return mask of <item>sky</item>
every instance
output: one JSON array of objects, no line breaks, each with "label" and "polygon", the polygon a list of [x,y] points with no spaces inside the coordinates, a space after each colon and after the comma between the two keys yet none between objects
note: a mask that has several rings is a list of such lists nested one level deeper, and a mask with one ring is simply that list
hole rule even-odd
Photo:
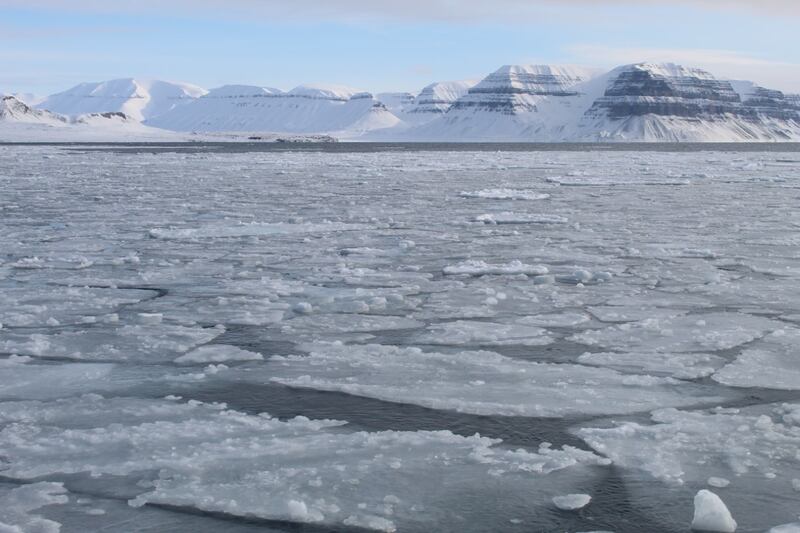
[{"label": "sky", "polygon": [[0,93],[52,94],[82,82],[131,77],[189,82],[207,88],[236,83],[275,87],[286,90],[303,83],[335,83],[375,92],[417,91],[432,81],[478,79],[505,64],[572,64],[605,68],[642,61],[673,62],[704,68],[720,77],[753,80],[765,86],[800,93],[800,0],[397,0],[0,0]]}]

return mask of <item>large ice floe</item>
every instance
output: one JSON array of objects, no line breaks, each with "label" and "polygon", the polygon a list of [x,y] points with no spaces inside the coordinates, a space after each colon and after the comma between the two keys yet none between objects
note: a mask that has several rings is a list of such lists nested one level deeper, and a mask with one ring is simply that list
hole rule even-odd
[{"label": "large ice floe", "polygon": [[172,400],[143,400],[88,395],[49,402],[7,402],[0,414],[0,454],[6,458],[3,476],[23,480],[58,474],[87,474],[98,480],[106,476],[127,477],[135,486],[129,502],[133,507],[154,503],[277,520],[356,526],[382,531],[394,531],[401,526],[419,527],[435,518],[465,520],[472,511],[463,507],[463,482],[481,478],[487,485],[469,497],[510,495],[524,489],[528,505],[544,505],[551,488],[538,489],[538,478],[569,468],[581,469],[584,476],[590,476],[587,467],[608,461],[588,451],[567,447],[558,450],[545,445],[534,451],[504,449],[496,446],[500,441],[478,436],[462,437],[447,431],[396,432],[342,432],[344,422],[297,417],[284,422],[266,415],[248,415],[226,409],[224,405]]},{"label": "large ice floe", "polygon": [[[709,389],[701,386],[681,384],[673,379],[620,373],[613,370],[577,365],[529,362],[486,351],[461,351],[457,353],[441,353],[424,351],[418,348],[377,345],[356,346],[334,343],[309,346],[310,355],[290,356],[272,356],[272,380],[286,385],[336,391],[396,402],[410,403],[432,408],[487,415],[515,415],[539,417],[559,417],[592,414],[630,413],[651,410],[664,405],[690,405],[698,403],[720,401]],[[453,335],[457,344],[464,342],[455,331]]]},{"label": "large ice floe", "polygon": [[714,492],[743,533],[796,531],[800,493],[800,236],[800,158],[792,145],[658,148],[623,146],[597,151],[559,144],[544,151],[478,147],[339,145],[0,146],[0,529],[29,532],[158,531],[342,531],[465,532],[590,531],[687,533],[691,528],[699,492],[697,528],[731,529]]}]

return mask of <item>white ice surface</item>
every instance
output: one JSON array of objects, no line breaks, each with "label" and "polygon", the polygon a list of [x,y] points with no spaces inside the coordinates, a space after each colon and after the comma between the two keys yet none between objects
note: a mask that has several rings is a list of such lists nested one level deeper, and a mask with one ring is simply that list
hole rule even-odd
[{"label": "white ice surface", "polygon": [[589,345],[622,350],[638,350],[656,352],[677,352],[714,351],[730,349],[763,337],[767,333],[781,328],[781,323],[760,317],[737,313],[710,313],[697,315],[668,318],[653,318],[597,330],[586,331],[573,336],[574,341]]},{"label": "white ice surface", "polygon": [[0,488],[0,530],[4,533],[58,533],[61,527],[59,523],[31,513],[45,506],[63,504],[67,502],[66,490],[61,483],[45,482],[40,482],[20,486],[16,488],[8,489]]},{"label": "white ice surface", "polygon": [[337,391],[395,402],[411,403],[431,408],[453,410],[467,413],[548,417],[560,417],[582,414],[606,414],[645,411],[666,405],[689,405],[704,401],[714,401],[703,389],[680,386],[672,379],[622,374],[612,370],[577,365],[537,363],[507,357],[489,351],[462,351],[454,354],[423,351],[419,349],[377,345],[350,346],[338,343],[309,346],[310,356],[275,356],[271,358],[273,381],[292,386]]},{"label": "white ice surface", "polygon": [[765,337],[758,343],[742,351],[735,361],[719,370],[713,377],[716,381],[730,386],[747,387],[761,387],[773,389],[800,390],[800,330],[793,328],[786,328],[777,330]]},{"label": "white ice surface", "polygon": [[244,361],[263,360],[263,354],[241,349],[235,346],[220,344],[202,346],[182,355],[175,359],[175,362],[186,364],[201,363],[213,363],[233,361]]},{"label": "white ice surface", "polygon": [[703,489],[698,492],[694,500],[694,515],[691,527],[694,531],[724,533],[734,533],[737,528],[737,524],[723,501],[713,492]]},{"label": "white ice surface", "polygon": [[459,479],[483,479],[498,491],[526,489],[532,504],[546,505],[548,490],[537,492],[537,479],[564,469],[580,469],[606,461],[589,452],[567,447],[560,449],[543,446],[537,451],[512,450],[498,447],[499,441],[478,436],[464,437],[445,431],[395,432],[348,432],[341,429],[343,422],[327,420],[315,421],[300,417],[283,422],[265,415],[249,415],[225,409],[224,405],[162,400],[144,400],[90,396],[46,402],[7,402],[0,414],[0,454],[8,458],[3,475],[21,480],[56,473],[88,473],[95,477],[110,475],[140,477],[140,492],[129,504],[163,503],[237,515],[333,525],[356,524],[382,531],[393,531],[408,522],[425,521],[423,510],[445,515],[446,505],[458,505]]},{"label": "white ice surface", "polygon": [[591,500],[591,496],[586,494],[570,494],[559,496],[553,498],[553,502],[556,507],[561,510],[570,511],[578,510],[588,505]]}]

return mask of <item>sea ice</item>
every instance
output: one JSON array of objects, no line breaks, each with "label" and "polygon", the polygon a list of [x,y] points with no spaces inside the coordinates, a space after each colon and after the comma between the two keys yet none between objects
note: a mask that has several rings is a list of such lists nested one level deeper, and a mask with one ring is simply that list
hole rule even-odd
[{"label": "sea ice", "polygon": [[627,351],[639,350],[649,352],[677,352],[714,351],[730,349],[763,337],[767,333],[782,328],[782,323],[759,317],[738,313],[709,313],[697,315],[647,319],[637,322],[611,326],[598,330],[587,330],[573,336],[572,340],[588,345]]},{"label": "sea ice", "polygon": [[481,260],[469,260],[455,265],[449,265],[443,269],[443,273],[447,275],[470,275],[474,276],[491,275],[512,275],[516,274],[537,275],[543,275],[549,272],[548,268],[543,265],[531,265],[525,264],[518,260],[505,264],[488,264]]},{"label": "sea ice", "polygon": [[[393,531],[405,524],[447,517],[450,509],[469,514],[481,511],[481,504],[471,510],[460,501],[464,480],[485,479],[486,497],[524,493],[528,504],[545,506],[560,483],[555,477],[552,489],[537,490],[541,477],[567,469],[590,477],[587,466],[608,464],[594,453],[566,446],[560,450],[543,444],[538,451],[512,450],[498,446],[501,441],[478,436],[462,437],[447,431],[385,432],[347,432],[343,422],[298,417],[285,421],[227,410],[223,404],[86,396],[49,402],[6,402],[0,414],[0,453],[5,459],[4,476],[22,480],[48,475],[89,473],[94,477],[127,476],[141,488],[130,502],[133,507],[155,502],[235,515],[334,525],[358,525],[382,531]],[[419,511],[431,509],[428,519]],[[484,490],[475,486],[476,497]]]},{"label": "sea ice", "polygon": [[460,321],[445,322],[429,326],[426,332],[415,337],[415,341],[420,344],[443,345],[503,346],[508,345],[541,346],[552,343],[553,339],[547,335],[545,329],[530,326],[479,321]]},{"label": "sea ice", "polygon": [[304,346],[311,354],[307,356],[273,356],[270,360],[270,374],[273,381],[292,386],[344,392],[388,401],[410,403],[437,409],[446,409],[469,413],[545,417],[561,417],[585,414],[606,414],[648,411],[665,405],[682,406],[717,400],[705,387],[683,384],[671,379],[623,374],[612,370],[578,365],[538,363],[511,358],[487,351],[465,351],[454,353],[425,352],[417,348],[379,345],[346,345],[338,343]]},{"label": "sea ice", "polygon": [[501,213],[489,213],[476,216],[474,220],[486,224],[498,225],[505,224],[565,224],[569,221],[566,217],[550,214],[541,214],[521,213],[503,212]]},{"label": "sea ice", "polygon": [[561,510],[570,511],[578,510],[588,505],[591,500],[591,496],[584,494],[569,494],[567,495],[557,496],[552,499],[553,502],[556,507]]},{"label": "sea ice", "polygon": [[178,363],[215,363],[233,361],[244,361],[263,360],[263,354],[241,349],[235,346],[220,344],[202,346],[182,355],[174,360]]},{"label": "sea ice", "polygon": [[651,353],[631,352],[624,353],[610,352],[603,352],[599,353],[586,353],[579,356],[578,362],[589,365],[607,367],[622,371],[628,371],[633,370],[650,374],[666,375],[679,379],[695,379],[709,376],[725,364],[726,360],[721,357],[708,354],[696,353],[679,353],[673,354],[655,352]]},{"label": "sea ice", "polygon": [[800,347],[800,329],[792,328],[778,329],[751,346],[742,351],[735,361],[725,366],[714,374],[713,379],[726,385],[740,387],[760,387],[772,389],[800,390],[800,359],[797,354]]},{"label": "sea ice", "polygon": [[493,189],[485,189],[474,191],[469,191],[461,192],[460,196],[467,198],[476,198],[506,200],[542,200],[550,198],[550,194],[546,193],[541,193],[534,190],[499,188]]},{"label": "sea ice", "polygon": [[694,499],[694,516],[691,526],[694,531],[712,532],[721,533],[735,533],[737,525],[730,512],[724,503],[717,495],[710,491],[703,489],[698,492]]},{"label": "sea ice", "polygon": [[62,483],[44,482],[38,482],[7,490],[0,488],[0,530],[4,533],[58,533],[62,524],[30,513],[44,506],[58,504],[63,504],[68,501],[67,492],[64,488]]}]

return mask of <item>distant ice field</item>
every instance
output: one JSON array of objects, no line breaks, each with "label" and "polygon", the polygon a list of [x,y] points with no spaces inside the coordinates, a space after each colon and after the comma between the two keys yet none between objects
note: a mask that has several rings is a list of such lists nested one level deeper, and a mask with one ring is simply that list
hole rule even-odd
[{"label": "distant ice field", "polygon": [[693,521],[732,516],[739,532],[790,531],[800,512],[800,153],[798,145],[397,145],[340,143],[331,145],[0,145],[0,530],[31,532],[151,531],[466,532],[593,531],[686,533]]}]

